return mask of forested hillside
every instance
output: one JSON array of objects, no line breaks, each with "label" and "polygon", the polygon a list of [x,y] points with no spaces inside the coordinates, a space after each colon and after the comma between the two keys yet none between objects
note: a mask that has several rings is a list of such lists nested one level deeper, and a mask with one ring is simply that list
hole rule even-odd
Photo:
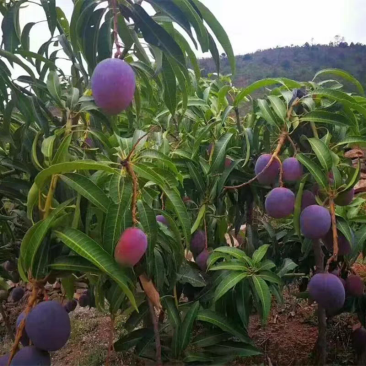
[{"label": "forested hillside", "polygon": [[[309,45],[308,43],[301,47],[286,47],[263,50],[259,50],[254,53],[237,56],[237,72],[234,79],[234,84],[239,87],[246,86],[257,80],[270,77],[279,77],[285,75],[289,78],[303,81],[312,80],[316,72],[322,69],[329,68],[339,68],[349,72],[361,81],[362,85],[366,85],[366,46],[361,44],[352,44],[348,45],[345,41],[335,45],[331,42],[330,45]],[[201,65],[205,74],[215,71],[215,66],[212,58],[201,59]],[[220,73],[225,74],[230,74],[230,65],[225,55],[221,55]]]}]

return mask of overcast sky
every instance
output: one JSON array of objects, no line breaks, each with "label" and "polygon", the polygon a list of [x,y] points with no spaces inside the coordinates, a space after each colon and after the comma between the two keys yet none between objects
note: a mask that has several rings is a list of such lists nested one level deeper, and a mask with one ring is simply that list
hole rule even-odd
[{"label": "overcast sky", "polygon": [[[241,54],[271,47],[291,45],[302,45],[313,38],[315,43],[328,43],[337,35],[344,36],[347,42],[359,42],[366,43],[366,0],[308,0],[304,1],[284,0],[201,0],[216,16],[227,32],[232,43],[235,54]],[[44,19],[44,15],[40,7],[32,5],[28,8],[21,11],[21,24],[29,22]],[[47,28],[46,24],[39,24],[34,27],[31,34],[34,45],[43,43]],[[72,0],[56,0],[56,4],[61,7],[69,18],[71,17],[72,5]]]}]

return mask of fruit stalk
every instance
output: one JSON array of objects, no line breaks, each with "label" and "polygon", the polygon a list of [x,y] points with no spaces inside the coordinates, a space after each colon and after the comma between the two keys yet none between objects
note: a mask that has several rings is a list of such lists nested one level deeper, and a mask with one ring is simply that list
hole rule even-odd
[{"label": "fruit stalk", "polygon": [[261,172],[251,179],[250,180],[239,185],[233,186],[225,186],[224,189],[229,190],[238,189],[243,187],[254,182],[258,177],[258,176],[266,171],[272,163],[274,159],[277,159],[279,152],[280,154],[281,149],[285,142],[288,135],[288,131],[283,131],[280,136],[279,141],[270,159],[266,165]]},{"label": "fruit stalk", "polygon": [[134,225],[138,225],[137,214],[137,205],[138,185],[138,180],[136,175],[130,163],[131,162],[127,162],[126,167],[127,172],[128,172],[132,179],[133,189],[132,200],[131,205],[132,217]]},{"label": "fruit stalk", "polygon": [[332,225],[333,241],[333,252],[332,256],[328,259],[326,269],[328,269],[330,264],[331,263],[337,260],[338,256],[339,249],[338,242],[338,238],[336,222],[335,211],[335,207],[334,200],[333,196],[330,196],[329,200],[329,204],[331,216]]},{"label": "fruit stalk", "polygon": [[153,325],[155,338],[156,352],[156,365],[158,366],[162,366],[161,347],[160,337],[159,330],[159,326],[154,308],[153,304],[152,303],[148,297],[148,303],[152,321]]},{"label": "fruit stalk", "polygon": [[236,107],[235,106],[234,111],[235,113],[237,126],[239,133],[243,132],[243,131],[240,121],[239,109]]},{"label": "fruit stalk", "polygon": [[280,165],[279,183],[280,187],[283,187],[284,183],[283,182],[283,168],[282,163],[278,156],[276,156],[276,158]]},{"label": "fruit stalk", "polygon": [[117,19],[118,15],[117,8],[117,4],[116,0],[111,0],[110,3],[111,7],[112,5],[114,16],[113,14],[114,20],[114,27],[113,29],[114,41],[117,50],[114,56],[115,58],[119,58],[121,55],[121,46],[118,40],[118,30]]}]

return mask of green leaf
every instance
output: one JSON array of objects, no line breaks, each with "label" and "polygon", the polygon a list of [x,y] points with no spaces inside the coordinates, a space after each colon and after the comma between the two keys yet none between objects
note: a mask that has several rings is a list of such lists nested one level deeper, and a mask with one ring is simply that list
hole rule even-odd
[{"label": "green leaf", "polygon": [[344,192],[349,190],[355,186],[358,182],[360,178],[361,170],[361,166],[360,159],[358,159],[357,167],[354,170],[354,167],[351,171],[353,170],[353,173],[348,175],[347,181],[346,182],[346,186],[343,191]]},{"label": "green leaf", "polygon": [[308,169],[310,173],[314,178],[321,188],[325,188],[328,186],[328,182],[327,178],[325,174],[319,166],[303,154],[302,155],[301,153],[296,155],[297,160]]},{"label": "green leaf", "polygon": [[347,221],[340,217],[337,217],[337,227],[346,238],[349,243],[351,243],[351,247],[353,244],[353,233],[351,228]]},{"label": "green leaf", "polygon": [[204,279],[198,269],[197,269],[188,263],[189,262],[184,261],[181,266],[178,273],[177,274],[177,280],[181,283],[183,284],[188,283],[192,285],[194,287],[202,287],[206,286],[206,283]]},{"label": "green leaf", "polygon": [[328,147],[322,140],[314,138],[309,138],[308,140],[321,165],[326,172],[330,171],[333,165],[333,161],[331,153],[329,148]]},{"label": "green leaf", "polygon": [[196,347],[209,347],[215,345],[220,342],[228,339],[230,336],[229,334],[221,330],[218,330],[212,329],[196,336],[192,341],[191,344],[192,345]]},{"label": "green leaf", "polygon": [[210,173],[214,174],[215,173],[222,172],[224,168],[224,166],[226,155],[226,150],[227,146],[231,139],[233,135],[232,133],[226,133],[225,135],[220,138],[220,139],[215,145],[212,161],[210,169]]},{"label": "green leaf", "polygon": [[52,224],[61,212],[62,213],[72,200],[68,200],[61,204],[54,210],[51,213],[47,218],[38,222],[30,228],[24,236],[21,244],[20,251],[20,261],[23,269],[26,273],[33,268],[39,247],[40,247],[44,239]]},{"label": "green leaf", "polygon": [[195,321],[200,307],[200,303],[197,301],[191,306],[184,319],[181,325],[180,330],[180,348],[181,350],[185,350],[189,343],[192,335],[193,326],[194,322]]},{"label": "green leaf", "polygon": [[205,191],[206,183],[205,185],[204,177],[199,168],[197,168],[195,164],[189,161],[190,162],[186,162],[186,164],[188,168],[190,177],[191,177],[198,191],[202,193]]},{"label": "green leaf", "polygon": [[63,30],[67,37],[70,35],[70,26],[67,18],[65,14],[61,8],[60,7],[56,7],[57,20],[58,22],[61,26]]},{"label": "green leaf", "polygon": [[236,61],[232,47],[229,38],[226,33],[224,29],[218,21],[208,8],[201,2],[197,0],[193,0],[193,2],[196,6],[201,14],[204,20],[208,25],[219,42],[223,48],[227,56],[230,63],[231,69],[232,74],[235,74],[236,70]]},{"label": "green leaf", "polygon": [[263,354],[259,349],[254,346],[250,345],[246,343],[230,341],[226,341],[206,349],[207,351],[212,353],[216,355],[227,356],[231,359],[238,357],[247,357],[259,355]]},{"label": "green leaf", "polygon": [[341,77],[355,85],[360,93],[360,94],[364,94],[364,90],[360,82],[349,73],[343,70],[337,69],[323,69],[316,73],[313,79],[314,81],[318,76],[322,75],[329,74],[335,75]]},{"label": "green leaf", "polygon": [[170,34],[161,26],[153,20],[143,8],[139,4],[135,4],[129,9],[133,11],[131,13],[136,25],[141,31],[146,42],[160,49],[168,56],[172,58],[178,62],[183,68],[185,65],[185,61],[183,53],[181,49]]},{"label": "green leaf", "polygon": [[263,323],[266,323],[269,315],[271,304],[271,296],[268,285],[266,283],[263,279],[257,276],[252,276],[252,280],[254,285],[255,290],[259,298],[262,305],[262,319]]},{"label": "green leaf", "polygon": [[268,282],[277,284],[281,286],[283,283],[280,277],[276,274],[270,271],[266,270],[259,272],[258,276]]},{"label": "green leaf", "polygon": [[126,295],[135,309],[137,309],[136,301],[129,287],[131,284],[131,280],[118,265],[110,255],[96,242],[80,231],[74,229],[66,228],[62,232],[56,231],[55,234],[61,240],[71,249],[88,260],[110,277],[119,285]]},{"label": "green leaf", "polygon": [[56,71],[50,71],[47,78],[47,87],[51,95],[56,102],[57,104],[60,108],[64,108],[64,103],[61,98],[61,88],[59,79]]},{"label": "green leaf", "polygon": [[197,320],[200,321],[209,323],[219,328],[224,331],[229,333],[236,337],[245,342],[249,342],[250,340],[245,329],[233,324],[225,317],[211,310],[200,310],[197,316]]},{"label": "green leaf", "polygon": [[92,203],[106,213],[108,210],[109,205],[111,201],[105,193],[94,183],[88,178],[82,175],[75,173],[69,173],[64,175],[60,175],[61,180],[63,181],[73,189],[89,200]]},{"label": "green leaf", "polygon": [[32,78],[32,79],[36,79],[35,76],[35,75],[30,67],[29,67],[16,56],[13,53],[0,49],[0,56],[4,57],[8,60],[10,64],[15,63],[24,69]]},{"label": "green leaf", "polygon": [[271,109],[268,104],[266,100],[260,99],[257,100],[258,108],[259,106],[261,116],[269,123],[275,127],[279,128],[279,124],[277,122],[276,117]]},{"label": "green leaf", "polygon": [[169,321],[175,330],[176,329],[180,326],[181,322],[178,309],[177,308],[174,299],[170,297],[166,297],[162,299],[162,302],[164,307],[167,311]]},{"label": "green leaf", "polygon": [[200,225],[203,218],[206,212],[206,205],[203,205],[200,209],[198,213],[197,217],[191,229],[191,234],[192,234],[197,230]]},{"label": "green leaf", "polygon": [[57,0],[41,0],[41,3],[44,9],[46,15],[49,28],[50,31],[52,36],[53,36],[57,23],[56,1]]},{"label": "green leaf", "polygon": [[251,298],[250,289],[248,281],[242,281],[236,286],[235,290],[235,294],[236,306],[237,312],[241,320],[243,326],[247,329],[249,324],[249,318],[252,312],[251,303]]},{"label": "green leaf", "polygon": [[274,95],[269,95],[268,98],[272,107],[272,108],[278,117],[281,121],[285,121],[287,113],[287,111],[285,103],[278,97]]},{"label": "green leaf", "polygon": [[30,39],[29,35],[32,28],[36,23],[32,22],[29,23],[27,23],[24,27],[21,36],[21,43],[22,49],[27,50],[29,50],[30,40]]},{"label": "green leaf", "polygon": [[307,177],[306,175],[301,181],[297,192],[296,197],[294,209],[293,223],[295,231],[298,236],[301,236],[300,223],[300,218],[302,203],[303,192]]},{"label": "green leaf", "polygon": [[237,248],[225,246],[214,249],[214,252],[220,252],[218,253],[228,254],[233,257],[237,259],[242,260],[246,263],[252,266],[253,264],[252,260],[245,254],[245,252]]},{"label": "green leaf", "polygon": [[[242,262],[234,261],[230,261],[221,262],[215,265],[216,266],[211,266],[213,261],[209,261],[208,263],[209,265],[208,266],[209,270],[213,271],[222,270],[241,271],[247,271],[248,267],[244,264]],[[212,253],[210,257],[216,255],[214,254],[218,255],[218,259],[222,257],[220,253]]]},{"label": "green leaf", "polygon": [[349,126],[350,124],[347,118],[343,115],[326,111],[313,111],[306,114],[302,117],[300,117],[300,122],[314,122],[327,123],[340,126]]},{"label": "green leaf", "polygon": [[68,160],[68,151],[72,138],[72,134],[67,135],[69,136],[64,137],[64,138],[58,148],[52,161],[52,164],[57,164],[65,162]]},{"label": "green leaf", "polygon": [[69,276],[61,279],[61,282],[62,288],[66,296],[66,298],[70,300],[73,299],[74,295],[75,287],[75,277],[73,276]]},{"label": "green leaf", "polygon": [[49,268],[58,271],[65,271],[76,272],[87,273],[100,274],[98,268],[93,265],[87,260],[82,257],[73,255],[74,256],[57,257],[53,263],[49,264]]},{"label": "green leaf", "polygon": [[145,203],[138,199],[137,203],[137,207],[139,215],[139,221],[140,221],[144,231],[148,238],[149,251],[153,252],[154,248],[156,244],[158,230],[158,226],[155,214],[153,210]]},{"label": "green leaf", "polygon": [[337,143],[336,146],[339,146],[348,144],[352,145],[353,144],[362,144],[366,143],[366,137],[358,136],[348,136],[344,138],[343,138],[341,142]]},{"label": "green leaf", "polygon": [[293,262],[293,260],[289,258],[285,258],[281,267],[277,273],[277,274],[279,277],[283,277],[286,274],[294,269],[298,266],[297,264]]},{"label": "green leaf", "polygon": [[255,82],[249,86],[241,90],[236,97],[234,101],[234,107],[237,107],[244,98],[252,93],[258,89],[277,84],[279,84],[292,89],[293,88],[300,88],[301,84],[295,81],[285,78],[270,78],[261,80]]},{"label": "green leaf", "polygon": [[224,278],[217,287],[215,291],[214,299],[215,303],[217,301],[231,289],[242,280],[247,277],[248,277],[248,273],[247,272],[241,273],[236,272],[232,272],[225,276]]},{"label": "green leaf", "polygon": [[167,107],[172,115],[174,115],[176,110],[177,102],[177,87],[176,78],[172,67],[166,56],[163,55],[163,64],[162,73],[164,89],[164,100]]},{"label": "green leaf", "polygon": [[112,40],[111,25],[112,27],[113,18],[110,18],[105,21],[102,25],[99,31],[98,38],[98,44],[97,48],[98,54],[98,62],[111,57],[112,53],[113,45]]},{"label": "green leaf", "polygon": [[261,246],[253,253],[252,257],[254,264],[258,264],[263,258],[266,254],[269,248],[269,246],[270,245],[266,244]]},{"label": "green leaf", "polygon": [[[9,5],[8,9],[3,18],[1,28],[2,28],[3,42],[5,50],[10,53],[14,53],[20,42],[17,32],[17,28],[19,20],[19,16],[18,11],[19,9],[17,5]],[[12,64],[10,60],[11,66]]]},{"label": "green leaf", "polygon": [[141,328],[139,329],[133,330],[133,331],[127,334],[122,336],[119,340],[114,343],[114,347],[115,351],[119,352],[126,351],[130,350],[133,347],[137,345],[140,340],[147,336],[151,336],[153,334],[153,330],[151,329],[145,328]]}]

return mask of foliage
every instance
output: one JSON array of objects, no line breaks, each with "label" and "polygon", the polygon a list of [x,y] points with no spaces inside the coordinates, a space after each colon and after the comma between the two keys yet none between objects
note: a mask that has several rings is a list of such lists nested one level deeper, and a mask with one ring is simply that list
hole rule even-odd
[{"label": "foliage", "polygon": [[[0,147],[1,240],[0,255],[3,260],[18,258],[18,269],[23,282],[31,281],[35,287],[51,276],[60,277],[67,297],[73,297],[75,278],[88,283],[90,304],[114,319],[119,311],[128,316],[124,326],[128,333],[115,343],[116,352],[132,349],[139,357],[167,362],[178,359],[187,364],[224,364],[235,358],[259,354],[247,334],[251,313],[258,312],[264,324],[268,319],[273,295],[280,302],[284,283],[299,276],[312,274],[315,264],[311,241],[302,236],[300,228],[302,190],[318,185],[317,202],[329,208],[338,228],[352,245],[352,252],[345,258],[338,258],[336,244],[332,253],[324,250],[329,270],[341,263],[344,277],[365,246],[364,198],[358,197],[348,206],[334,208],[334,201],[340,193],[353,189],[360,177],[360,163],[353,165],[344,156],[345,148],[364,145],[366,101],[362,84],[344,70],[328,69],[317,73],[330,79],[300,82],[286,78],[271,78],[257,81],[243,89],[235,88],[229,76],[202,79],[197,60],[185,37],[204,51],[210,51],[218,68],[221,61],[212,32],[228,56],[231,69],[235,73],[235,59],[226,33],[211,13],[199,0],[149,1],[156,13],[151,17],[137,1],[120,1],[100,6],[98,1],[76,0],[70,24],[54,1],[43,2],[51,38],[36,52],[30,49],[29,35],[34,23],[19,28],[19,15],[26,1],[12,1],[2,5],[4,41],[0,54],[0,118],[1,122]],[[262,207],[269,187],[258,184],[254,171],[255,161],[263,152],[281,160],[294,155],[307,171],[300,180],[286,185],[297,194],[293,216],[274,221],[266,215]],[[90,87],[90,78],[96,65],[114,53],[113,44],[117,55],[132,66],[136,76],[137,86],[133,103],[125,112],[115,116],[106,115],[95,104]],[[148,246],[145,256],[135,267],[122,267],[115,261],[114,251],[122,232],[135,225],[147,234]],[[205,245],[211,252],[207,272],[201,271],[189,253],[191,235],[198,230],[205,232]],[[356,92],[350,94],[333,75],[353,85]],[[60,56],[70,61],[70,71],[57,67]],[[251,95],[264,86],[268,92],[260,100]],[[12,71],[15,64],[22,69],[22,75],[13,80]],[[250,105],[250,112],[241,117],[238,109]],[[164,215],[167,224],[155,220],[157,215]],[[152,305],[162,314],[158,323]],[[234,246],[234,239],[240,241],[239,248]],[[50,53],[53,46],[61,48]],[[239,232],[244,223],[245,233]]]}]

